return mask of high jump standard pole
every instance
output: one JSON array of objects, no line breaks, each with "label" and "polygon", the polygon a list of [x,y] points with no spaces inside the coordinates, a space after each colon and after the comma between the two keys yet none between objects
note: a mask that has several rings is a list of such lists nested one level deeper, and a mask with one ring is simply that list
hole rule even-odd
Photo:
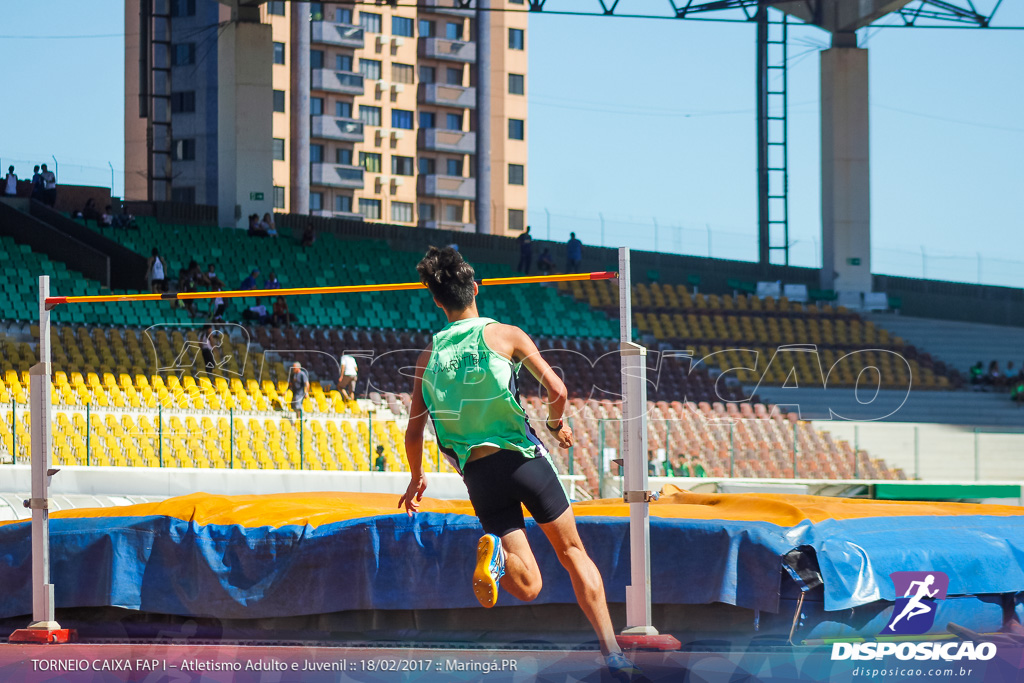
[{"label": "high jump standard pole", "polygon": [[622,412],[624,481],[623,499],[629,506],[630,585],[626,586],[626,627],[616,640],[625,647],[677,650],[681,647],[679,640],[670,635],[661,635],[652,624],[650,554],[649,504],[652,499],[652,492],[648,490],[647,449],[647,385],[646,348],[632,341],[630,251],[629,247],[619,247],[619,295],[620,343],[623,402]]},{"label": "high jump standard pole", "polygon": [[49,503],[48,490],[50,478],[58,471],[51,468],[52,442],[52,429],[50,311],[51,305],[45,302],[49,295],[49,276],[39,276],[39,362],[30,368],[30,405],[31,498],[23,503],[32,511],[31,527],[33,620],[27,628],[16,630],[9,638],[9,642],[67,643],[75,635],[68,629],[62,629],[54,618],[54,587],[50,582],[49,535]]}]

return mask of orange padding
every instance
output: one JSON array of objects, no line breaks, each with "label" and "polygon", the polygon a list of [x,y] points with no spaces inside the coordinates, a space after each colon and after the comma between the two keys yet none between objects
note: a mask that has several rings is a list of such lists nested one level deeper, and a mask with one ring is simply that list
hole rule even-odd
[{"label": "orange padding", "polygon": [[[366,517],[399,513],[398,495],[386,494],[335,492],[229,496],[198,493],[169,499],[162,502],[129,506],[58,511],[51,518],[79,518],[165,516],[186,520],[194,519],[198,524],[237,525],[248,527],[299,525],[316,526]],[[791,527],[805,520],[816,522],[828,519],[911,516],[964,516],[968,515],[1011,516],[1024,515],[1024,508],[1009,506],[930,502],[882,501],[785,494],[704,494],[688,492],[668,484],[662,490],[662,497],[650,506],[650,516],[665,518],[769,522],[783,527]],[[616,498],[574,503],[574,511],[579,516],[629,516],[629,507]],[[420,510],[430,512],[475,515],[469,500],[454,501],[424,498]]]}]

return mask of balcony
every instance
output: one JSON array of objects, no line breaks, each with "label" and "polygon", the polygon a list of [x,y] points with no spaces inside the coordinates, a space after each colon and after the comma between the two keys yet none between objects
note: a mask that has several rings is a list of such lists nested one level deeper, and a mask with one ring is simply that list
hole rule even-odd
[{"label": "balcony", "polygon": [[358,120],[346,118],[327,116],[312,116],[311,136],[315,138],[325,138],[333,140],[353,142],[364,142],[363,123]]},{"label": "balcony", "polygon": [[321,185],[338,188],[362,189],[364,185],[363,168],[359,166],[321,163],[312,163],[311,168],[311,185]]},{"label": "balcony", "polygon": [[461,8],[458,0],[424,0],[422,3],[421,11],[429,11],[435,13],[466,17],[472,17],[476,14],[474,8]]},{"label": "balcony", "polygon": [[420,149],[461,154],[476,154],[476,133],[432,128],[424,128],[419,130],[418,137],[418,145]]},{"label": "balcony", "polygon": [[364,31],[362,27],[338,23],[318,21],[313,21],[311,41],[315,43],[322,43],[337,46],[360,49],[364,48]]},{"label": "balcony", "polygon": [[312,78],[311,89],[316,90],[323,90],[336,93],[355,95],[364,95],[364,85],[362,75],[357,73],[322,69],[312,69]]},{"label": "balcony", "polygon": [[420,175],[418,179],[418,194],[433,197],[464,200],[474,200],[476,192],[475,178],[469,178],[441,175]]},{"label": "balcony", "polygon": [[476,103],[476,88],[439,84],[420,84],[418,95],[420,103],[431,104],[450,107],[470,109],[475,109]]},{"label": "balcony", "polygon": [[467,63],[476,63],[476,43],[434,38],[419,38],[418,53],[420,57],[457,61]]},{"label": "balcony", "polygon": [[476,224],[448,221],[427,220],[429,221],[420,221],[419,226],[424,228],[451,231],[476,233]]}]

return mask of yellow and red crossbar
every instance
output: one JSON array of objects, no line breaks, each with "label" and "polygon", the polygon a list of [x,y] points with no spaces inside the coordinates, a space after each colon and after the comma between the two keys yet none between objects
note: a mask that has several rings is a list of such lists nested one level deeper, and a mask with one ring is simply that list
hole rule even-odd
[{"label": "yellow and red crossbar", "polygon": [[[407,283],[377,284],[297,288],[168,293],[146,294],[63,296],[47,297],[45,301],[47,307],[63,304],[84,303],[102,303],[171,300],[190,300],[224,298],[291,296],[315,294],[342,294],[410,290],[427,288],[421,282]],[[488,278],[477,281],[480,286],[489,286],[613,279],[617,277],[617,272],[603,272],[500,278]]]}]

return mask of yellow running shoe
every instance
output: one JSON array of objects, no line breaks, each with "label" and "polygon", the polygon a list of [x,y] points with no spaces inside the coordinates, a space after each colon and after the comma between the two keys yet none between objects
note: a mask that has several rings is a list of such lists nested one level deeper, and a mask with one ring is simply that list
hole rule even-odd
[{"label": "yellow running shoe", "polygon": [[483,607],[490,608],[496,604],[498,593],[498,582],[505,574],[505,553],[499,538],[492,534],[486,534],[479,539],[475,570],[473,576],[473,589],[476,597]]}]

